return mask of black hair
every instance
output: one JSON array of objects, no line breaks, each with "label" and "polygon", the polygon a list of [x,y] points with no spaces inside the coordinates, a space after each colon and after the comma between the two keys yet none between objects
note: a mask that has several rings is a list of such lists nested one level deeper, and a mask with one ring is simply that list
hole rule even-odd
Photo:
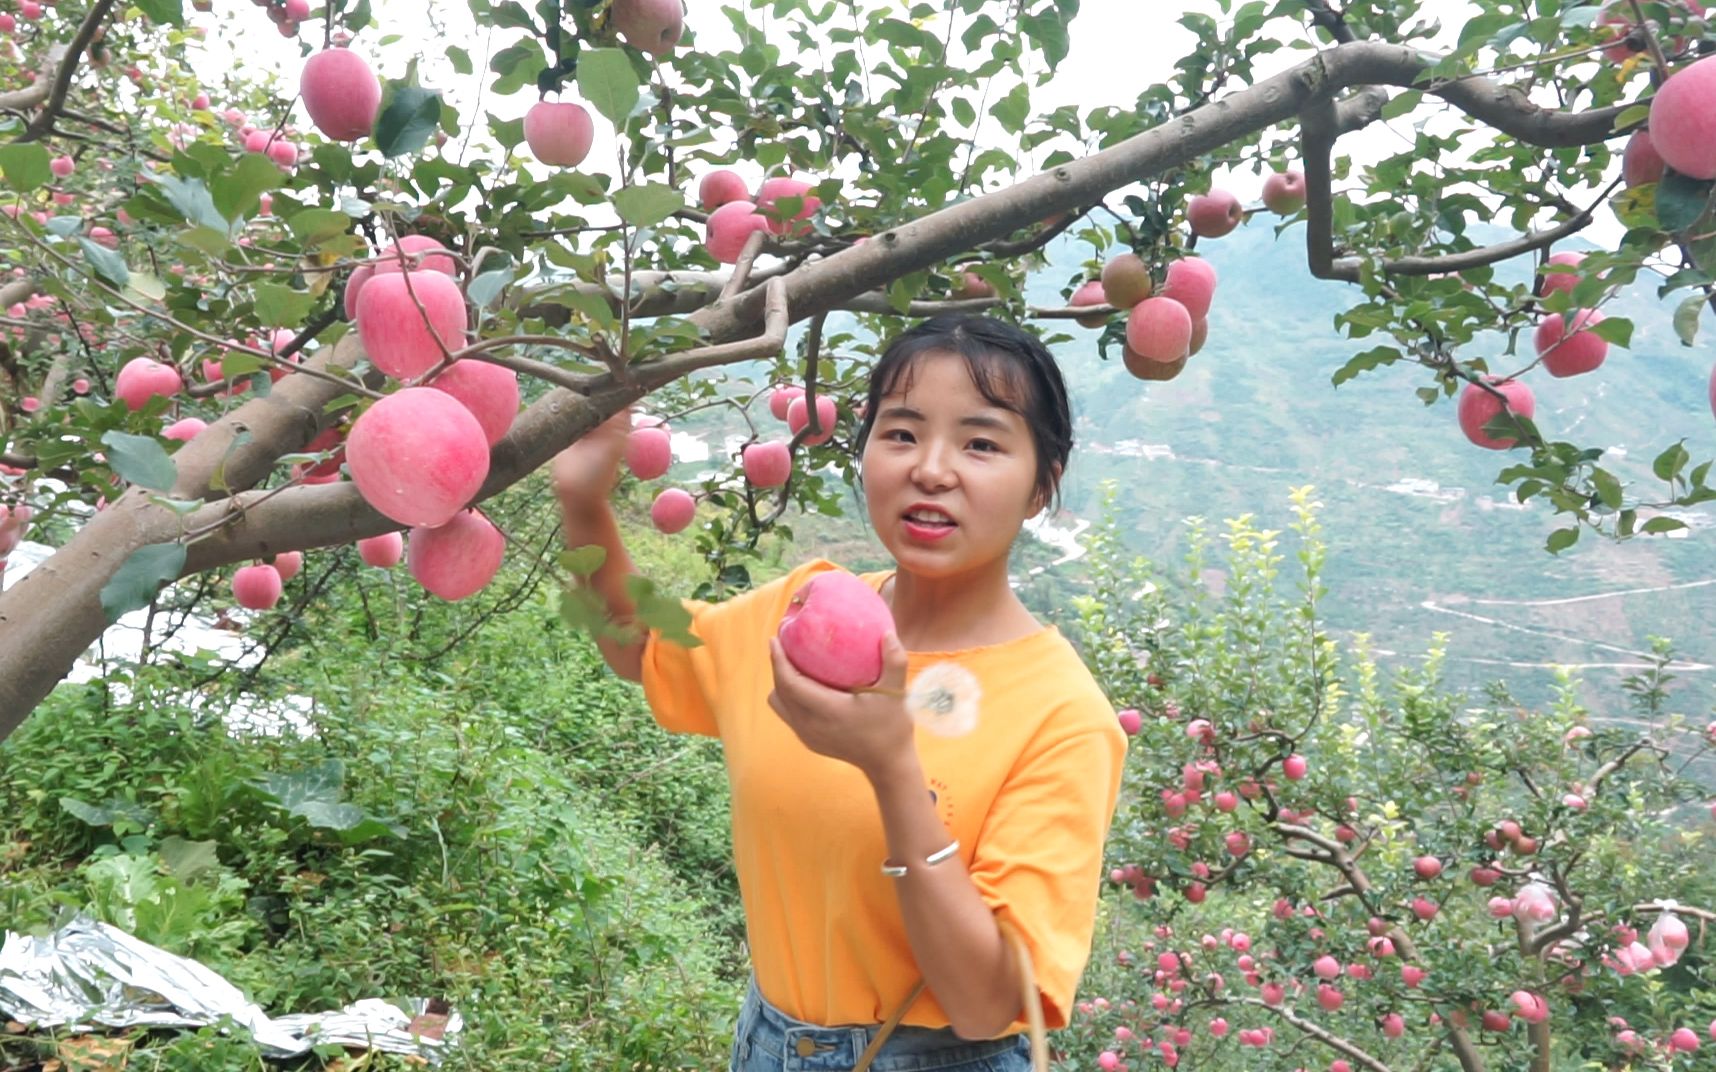
[{"label": "black hair", "polygon": [[1066,385],[1053,355],[1035,335],[1012,324],[988,316],[948,313],[923,321],[893,339],[871,371],[863,419],[856,441],[856,451],[861,457],[883,398],[899,389],[909,389],[915,360],[930,353],[961,356],[977,390],[991,404],[1022,416],[1036,447],[1037,467],[1035,490],[1042,501],[1060,507],[1060,478],[1064,476],[1073,443],[1072,421]]}]

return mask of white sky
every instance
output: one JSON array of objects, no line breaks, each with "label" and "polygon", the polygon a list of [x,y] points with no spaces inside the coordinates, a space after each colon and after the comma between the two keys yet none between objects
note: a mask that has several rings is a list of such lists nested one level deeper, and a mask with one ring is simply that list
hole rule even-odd
[{"label": "white sky", "polygon": [[[1038,113],[1066,104],[1085,106],[1130,103],[1145,86],[1168,78],[1194,38],[1176,22],[1180,14],[1193,10],[1223,20],[1217,0],[1194,0],[1176,5],[1144,0],[1084,0],[1071,28],[1071,51],[1051,82],[1032,91]],[[386,77],[400,77],[413,57],[418,60],[423,84],[443,89],[462,115],[482,121],[474,109],[481,92],[481,109],[507,118],[521,116],[537,96],[532,88],[502,99],[480,91],[487,79],[485,55],[516,40],[521,30],[477,32],[464,0],[372,0],[377,22],[362,32],[353,44]],[[203,56],[193,56],[193,68],[203,73],[218,110],[221,106],[218,84],[226,72],[237,68],[252,76],[270,69],[280,74],[285,91],[294,91],[301,62],[296,42],[282,39],[260,11],[233,2],[218,26],[213,15],[193,16],[211,27]],[[1410,118],[1376,126],[1341,140],[1340,152],[1362,162],[1394,153],[1411,137]],[[701,48],[720,49],[736,46],[737,38],[716,0],[688,0],[687,25],[701,36]],[[1441,21],[1444,40],[1451,41],[1476,5],[1468,0],[1426,0],[1423,17]],[[456,42],[470,52],[477,74],[456,76],[442,54],[446,42]],[[1258,61],[1259,78],[1304,60],[1305,51],[1282,50]],[[1262,178],[1245,172],[1221,180],[1243,200],[1256,201]],[[591,162],[614,160],[611,131],[599,117]],[[1605,218],[1585,233],[1599,243],[1618,241],[1620,226]],[[321,23],[305,22],[303,36],[319,43]],[[792,46],[784,33],[770,33],[770,39],[784,48]],[[1045,146],[1032,154],[1039,161],[1053,146]]]}]

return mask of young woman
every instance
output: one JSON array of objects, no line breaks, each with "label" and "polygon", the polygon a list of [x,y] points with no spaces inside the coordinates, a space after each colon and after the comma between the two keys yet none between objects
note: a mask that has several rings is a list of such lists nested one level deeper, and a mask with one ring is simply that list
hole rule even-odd
[{"label": "young woman", "polygon": [[[603,640],[602,653],[617,674],[641,683],[655,718],[667,729],[721,737],[732,791],[732,834],[753,973],[731,1051],[732,1072],[849,1071],[871,1057],[870,1072],[1014,1072],[1032,1065],[1018,949],[1031,961],[1043,1025],[1064,1027],[1090,950],[1105,839],[1115,809],[1126,745],[1114,710],[1063,635],[1033,618],[1008,584],[1008,555],[1024,524],[1056,499],[1073,440],[1065,385],[1051,354],[1034,336],[993,318],[949,315],[927,321],[896,338],[874,367],[857,443],[869,520],[897,567],[864,576],[890,606],[897,633],[884,644],[884,676],[877,691],[849,693],[824,687],[794,670],[773,637],[795,591],[817,573],[838,567],[819,559],[721,604],[688,603],[701,646],[689,650],[652,634],[629,644]],[[552,467],[570,546],[603,545],[608,559],[590,581],[621,621],[633,614],[623,583],[632,570],[608,505],[630,419],[623,413],[564,452]],[[955,697],[956,718],[919,725],[903,696],[920,683]]]}]

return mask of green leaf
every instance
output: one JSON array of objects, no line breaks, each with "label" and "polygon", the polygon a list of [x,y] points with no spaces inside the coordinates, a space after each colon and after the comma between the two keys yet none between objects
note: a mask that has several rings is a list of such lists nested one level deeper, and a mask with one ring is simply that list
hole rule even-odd
[{"label": "green leaf", "polygon": [[514,268],[509,266],[484,272],[476,277],[467,288],[467,299],[479,309],[486,308],[514,278]]},{"label": "green leaf", "polygon": [[385,156],[390,158],[421,150],[438,128],[441,111],[441,91],[421,88],[394,81],[389,83],[386,98],[376,122],[374,136],[376,144]]},{"label": "green leaf", "polygon": [[1656,187],[1656,210],[1658,221],[1664,230],[1677,232],[1690,229],[1704,212],[1711,199],[1712,190],[1716,188],[1716,182],[1693,179],[1668,169]]},{"label": "green leaf", "polygon": [[1615,132],[1621,132],[1642,124],[1648,120],[1650,107],[1648,103],[1632,105],[1625,109],[1616,116],[1611,129]]},{"label": "green leaf", "polygon": [[242,153],[232,170],[222,174],[214,180],[211,193],[213,205],[221,217],[229,223],[248,216],[260,207],[260,194],[279,188],[281,184],[281,170],[261,153]]},{"label": "green leaf", "polygon": [[1673,318],[1673,327],[1682,344],[1689,347],[1693,345],[1702,315],[1707,303],[1706,297],[1701,294],[1696,294],[1684,300],[1677,308]]},{"label": "green leaf", "polygon": [[275,283],[259,282],[254,287],[256,316],[263,325],[271,327],[295,326],[303,322],[315,303],[315,297],[308,293],[296,291],[287,286]]},{"label": "green leaf", "polygon": [[232,246],[224,229],[217,229],[205,226],[196,226],[181,231],[176,237],[179,243],[213,257],[220,257]]},{"label": "green leaf", "polygon": [[139,298],[148,301],[162,301],[166,294],[166,287],[157,277],[147,272],[131,271],[126,286],[127,291]]},{"label": "green leaf", "polygon": [[0,171],[9,186],[22,193],[28,193],[51,181],[50,155],[46,147],[37,142],[23,144],[0,145]]},{"label": "green leaf", "polygon": [[474,69],[469,55],[467,51],[457,46],[448,46],[445,52],[455,71],[461,75],[470,75]]},{"label": "green leaf", "polygon": [[291,231],[307,247],[312,247],[346,232],[352,221],[345,213],[333,209],[312,208],[296,212],[287,218],[286,222]]},{"label": "green leaf", "polygon": [[623,50],[610,48],[585,50],[578,59],[577,83],[580,94],[594,106],[598,112],[619,127],[636,106],[641,86],[640,80]]},{"label": "green leaf", "polygon": [[118,288],[125,288],[131,277],[123,257],[120,253],[81,235],[78,240],[85,257],[97,276]]},{"label": "green leaf", "polygon": [[219,865],[217,852],[218,842],[214,840],[192,841],[171,834],[163,840],[156,851],[169,873],[181,880],[189,880],[206,871],[217,869]]},{"label": "green leaf", "polygon": [[1664,516],[1656,516],[1645,522],[1640,531],[1645,534],[1661,534],[1681,530],[1687,527],[1685,523],[1675,518]]},{"label": "green leaf", "polygon": [[650,227],[666,219],[685,205],[681,192],[663,184],[650,183],[643,185],[624,188],[616,192],[613,199],[616,210],[622,220],[636,228]]},{"label": "green leaf", "polygon": [[338,759],[328,759],[316,765],[291,773],[272,773],[261,779],[259,786],[291,815],[302,818],[312,827],[334,831],[347,845],[389,834],[403,836],[404,830],[370,816],[362,807],[340,801],[343,791],[343,763]]},{"label": "green leaf", "polygon": [[1400,93],[1389,99],[1384,105],[1381,111],[1381,118],[1385,120],[1393,120],[1411,113],[1421,103],[1423,95],[1421,91],[1409,90]]},{"label": "green leaf", "polygon": [[1546,549],[1553,554],[1557,554],[1571,547],[1577,542],[1580,532],[1578,526],[1554,530],[1546,539]]},{"label": "green leaf", "polygon": [[184,20],[181,0],[134,0],[135,4],[150,21],[161,25],[182,25]]},{"label": "green leaf", "polygon": [[141,828],[147,828],[153,818],[149,812],[133,802],[118,798],[110,798],[101,805],[94,805],[74,797],[59,797],[58,802],[62,810],[90,826],[103,827],[113,826],[117,822],[128,821]]},{"label": "green leaf", "polygon": [[177,468],[158,440],[152,437],[135,435],[111,429],[102,436],[101,441],[108,449],[108,463],[114,472],[131,483],[154,491],[168,492],[177,479]]},{"label": "green leaf", "polygon": [[702,643],[691,631],[692,617],[681,600],[661,595],[657,592],[653,581],[640,575],[627,577],[626,589],[636,608],[636,620],[649,629],[660,633],[664,639],[684,647],[697,647]]},{"label": "green leaf", "polygon": [[201,178],[184,178],[168,173],[162,173],[154,176],[154,183],[186,222],[196,226],[208,227],[224,234],[229,233],[229,221],[217,208],[208,188]]},{"label": "green leaf", "polygon": [[1653,462],[1652,471],[1660,480],[1669,481],[1675,478],[1690,460],[1690,454],[1682,443],[1677,443],[1663,450]]},{"label": "green leaf", "polygon": [[[1354,356],[1332,376],[1332,384],[1337,387],[1355,378],[1361,374],[1402,360],[1404,355],[1396,348],[1385,346],[1378,346]],[[1426,399],[1426,405],[1435,399]]]},{"label": "green leaf", "polygon": [[101,589],[100,600],[109,625],[125,614],[148,605],[159,591],[178,577],[183,569],[187,555],[185,545],[175,542],[146,545],[135,550]]},{"label": "green leaf", "polygon": [[605,563],[607,555],[606,548],[598,544],[590,544],[566,551],[559,556],[560,567],[571,573],[585,577],[591,576]]},{"label": "green leaf", "polygon": [[1611,510],[1618,510],[1622,504],[1623,492],[1619,479],[1604,469],[1595,469],[1592,474],[1592,480],[1600,501]]},{"label": "green leaf", "polygon": [[1610,317],[1587,329],[1587,330],[1613,344],[1624,348],[1629,346],[1635,326],[1630,319],[1622,317]]}]

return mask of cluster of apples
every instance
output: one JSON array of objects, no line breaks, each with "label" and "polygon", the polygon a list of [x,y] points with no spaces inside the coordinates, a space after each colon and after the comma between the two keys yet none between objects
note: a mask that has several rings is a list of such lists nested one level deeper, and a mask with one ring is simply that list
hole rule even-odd
[{"label": "cluster of apples", "polygon": [[[808,234],[812,227],[807,221],[823,206],[820,198],[812,194],[814,183],[790,177],[765,178],[753,196],[743,178],[731,170],[721,169],[709,173],[700,180],[698,194],[700,205],[707,213],[705,248],[719,263],[736,264],[751,234],[761,231],[775,236]],[[791,198],[799,199],[800,207],[787,219],[779,201]]]},{"label": "cluster of apples", "polygon": [[[265,561],[258,561],[235,571],[231,586],[234,601],[243,608],[260,611],[272,609],[283,596],[284,585],[301,572],[305,560],[302,552],[292,551],[278,554]],[[394,567],[405,555],[404,536],[398,532],[390,532],[378,536],[359,540],[356,545],[361,560],[368,566],[384,569]]]},{"label": "cluster of apples", "polygon": [[[1069,303],[1072,308],[1105,304],[1128,311],[1123,359],[1127,370],[1140,379],[1163,381],[1173,379],[1185,368],[1187,361],[1203,347],[1208,333],[1207,318],[1217,283],[1216,270],[1204,259],[1190,255],[1169,263],[1161,290],[1157,292],[1150,267],[1134,253],[1114,257],[1104,264],[1100,279],[1085,282],[1073,294]],[[1106,320],[1106,313],[1079,318],[1080,325],[1099,328]]]},{"label": "cluster of apples", "polygon": [[[265,9],[267,17],[275,24],[280,35],[284,37],[295,37],[298,33],[300,23],[308,19],[311,13],[311,6],[309,0],[253,0],[254,5]],[[205,6],[198,2],[197,10],[206,11],[212,9],[212,2]]]}]

